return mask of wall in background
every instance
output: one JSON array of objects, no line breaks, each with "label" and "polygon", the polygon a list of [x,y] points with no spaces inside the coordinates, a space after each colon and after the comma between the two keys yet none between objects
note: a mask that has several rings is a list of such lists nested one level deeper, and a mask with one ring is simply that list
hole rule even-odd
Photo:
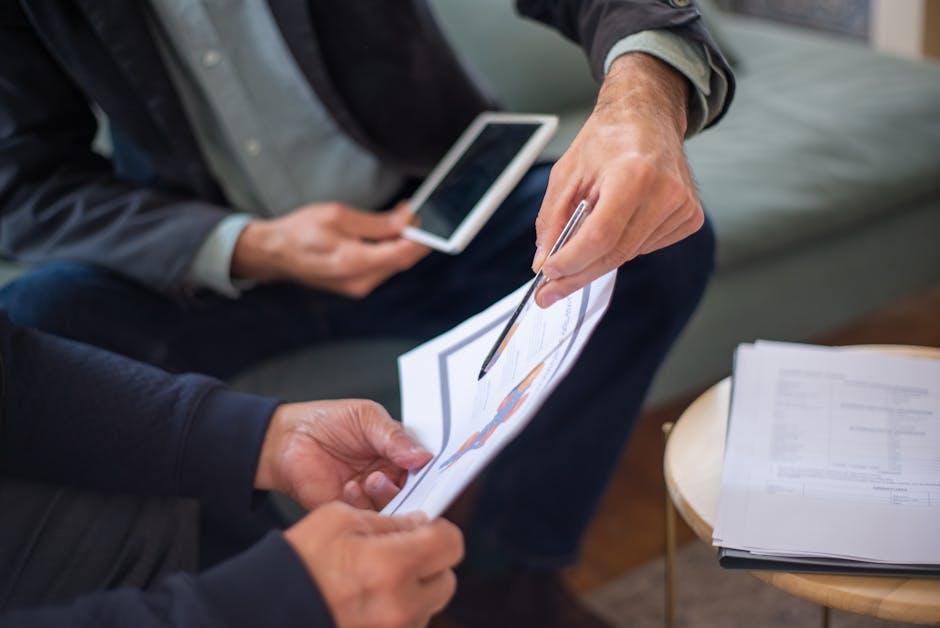
[{"label": "wall in background", "polygon": [[871,30],[871,0],[716,0],[717,4],[726,10],[741,14],[755,16],[846,36],[867,41]]},{"label": "wall in background", "polygon": [[735,13],[763,18],[840,35],[867,42],[879,50],[906,57],[940,59],[940,0],[713,0],[722,9]]},{"label": "wall in background", "polygon": [[940,58],[940,0],[873,0],[872,15],[873,15],[872,42],[876,48],[899,55],[915,58],[926,57]]}]

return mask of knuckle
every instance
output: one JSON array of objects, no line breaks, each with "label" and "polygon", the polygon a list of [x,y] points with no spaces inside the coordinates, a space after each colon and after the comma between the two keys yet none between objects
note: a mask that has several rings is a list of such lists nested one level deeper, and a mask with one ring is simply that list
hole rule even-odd
[{"label": "knuckle", "polygon": [[652,157],[645,155],[636,155],[631,158],[630,165],[630,176],[643,187],[649,186],[657,178],[658,169]]},{"label": "knuckle", "polygon": [[585,229],[584,234],[585,243],[591,250],[600,251],[608,251],[616,246],[619,235],[613,228],[608,225],[601,225],[599,224],[590,229]]},{"label": "knuckle", "polygon": [[455,574],[452,570],[448,570],[444,575],[443,596],[443,601],[445,602],[453,597],[457,589],[457,578]]},{"label": "knuckle", "polygon": [[446,541],[448,545],[454,553],[455,563],[461,561],[464,556],[465,548],[463,535],[458,527],[452,524],[449,524],[444,527],[446,537]]},{"label": "knuckle", "polygon": [[633,250],[629,250],[625,247],[617,247],[602,258],[602,265],[609,270],[620,266],[636,256]]},{"label": "knuckle", "polygon": [[554,163],[550,169],[549,178],[551,182],[553,180],[557,181],[566,177],[569,171],[568,160],[563,156]]},{"label": "knuckle", "polygon": [[356,401],[362,412],[367,414],[384,413],[384,407],[379,403],[370,399],[361,399]]},{"label": "knuckle", "polygon": [[705,216],[700,206],[696,205],[692,210],[692,214],[689,219],[689,225],[691,229],[690,233],[694,233],[703,227],[705,223]]},{"label": "knuckle", "polygon": [[374,288],[373,282],[361,280],[363,281],[354,281],[346,284],[343,291],[344,295],[355,300],[361,300],[368,296]]},{"label": "knuckle", "polygon": [[548,218],[545,212],[539,212],[539,213],[535,221],[535,229],[537,234],[541,234],[547,229],[548,225]]},{"label": "knuckle", "polygon": [[410,626],[415,623],[415,617],[417,613],[413,610],[409,608],[401,601],[398,601],[389,607],[384,618],[386,626],[390,628],[402,628]]},{"label": "knuckle", "polygon": [[337,203],[327,203],[321,207],[320,211],[322,220],[330,224],[335,224],[340,220],[341,214],[341,206]]}]

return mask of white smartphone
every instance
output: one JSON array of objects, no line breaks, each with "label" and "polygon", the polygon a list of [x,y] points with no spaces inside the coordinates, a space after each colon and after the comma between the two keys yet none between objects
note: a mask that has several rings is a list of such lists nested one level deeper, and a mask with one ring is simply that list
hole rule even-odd
[{"label": "white smartphone", "polygon": [[446,253],[457,254],[465,248],[518,183],[557,130],[558,117],[545,115],[488,112],[478,115],[410,199],[411,210],[417,218],[416,225],[404,228],[403,236]]}]

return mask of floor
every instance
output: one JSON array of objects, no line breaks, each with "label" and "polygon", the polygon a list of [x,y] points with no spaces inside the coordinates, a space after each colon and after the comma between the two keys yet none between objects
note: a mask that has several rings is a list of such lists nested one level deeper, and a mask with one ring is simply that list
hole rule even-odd
[{"label": "floor", "polygon": [[[641,417],[600,510],[588,534],[581,561],[568,573],[570,586],[579,591],[587,591],[595,588],[664,553],[663,528],[664,505],[661,457],[663,440],[661,426],[664,421],[675,421],[694,396],[649,410]],[[908,344],[940,347],[940,283],[928,291],[876,312],[857,322],[814,340],[820,344],[842,345],[853,344]],[[681,522],[678,534],[680,543],[691,540],[695,535]]]}]

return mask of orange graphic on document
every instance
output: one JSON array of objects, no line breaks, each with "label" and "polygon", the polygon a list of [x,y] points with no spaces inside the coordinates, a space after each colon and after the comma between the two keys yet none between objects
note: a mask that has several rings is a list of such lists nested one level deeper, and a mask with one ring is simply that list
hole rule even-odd
[{"label": "orange graphic on document", "polygon": [[518,385],[513,388],[500,404],[494,417],[480,430],[467,439],[455,453],[441,464],[439,468],[443,471],[450,467],[471,450],[482,448],[499,426],[510,418],[528,397],[528,390],[533,382],[544,366],[544,362],[540,362]]}]

